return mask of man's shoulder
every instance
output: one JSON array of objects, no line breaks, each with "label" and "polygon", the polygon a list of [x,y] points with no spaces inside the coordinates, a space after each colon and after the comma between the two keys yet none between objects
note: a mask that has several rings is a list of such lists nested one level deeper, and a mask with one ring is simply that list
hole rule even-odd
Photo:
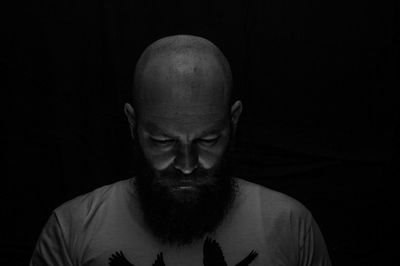
[{"label": "man's shoulder", "polygon": [[288,195],[278,191],[274,190],[262,185],[246,180],[242,179],[238,179],[240,188],[245,198],[253,204],[257,204],[260,208],[263,214],[268,216],[292,218],[306,218],[307,220],[312,217],[310,212],[301,202],[294,198]]},{"label": "man's shoulder", "polygon": [[130,181],[130,178],[125,180],[117,181],[117,182],[99,187],[87,193],[78,196],[72,199],[65,202],[59,206],[53,211],[60,219],[69,220],[71,221],[80,219],[91,216],[95,212],[109,204],[112,200],[116,193],[116,190],[120,190],[126,187]]}]

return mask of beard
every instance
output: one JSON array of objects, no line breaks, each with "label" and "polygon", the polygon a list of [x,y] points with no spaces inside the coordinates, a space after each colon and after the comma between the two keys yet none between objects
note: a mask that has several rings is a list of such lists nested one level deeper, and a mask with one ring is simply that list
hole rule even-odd
[{"label": "beard", "polygon": [[[199,167],[193,171],[191,175],[185,175],[174,167],[170,167],[160,172],[154,170],[147,161],[140,145],[136,142],[138,154],[137,155],[138,171],[134,181],[134,185],[145,223],[156,238],[158,238],[163,244],[176,245],[180,246],[189,245],[203,238],[206,234],[214,232],[223,221],[231,208],[235,198],[237,187],[235,180],[232,176],[232,164],[231,159],[232,135],[228,145],[216,166],[211,169],[206,169]],[[175,189],[185,183],[182,181],[190,181],[191,189]]]}]

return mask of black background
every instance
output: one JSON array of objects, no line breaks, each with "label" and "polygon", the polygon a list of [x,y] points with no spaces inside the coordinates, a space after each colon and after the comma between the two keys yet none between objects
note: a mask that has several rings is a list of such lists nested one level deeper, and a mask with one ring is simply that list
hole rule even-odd
[{"label": "black background", "polygon": [[56,1],[45,0],[28,2],[14,1],[0,8],[2,45],[0,86],[5,128],[6,169],[1,188],[2,220],[0,243],[1,265],[26,265],[41,229],[53,209],[65,201],[100,186],[131,177],[134,172],[130,136],[122,105],[129,100],[133,68],[142,50],[156,39],[173,34],[192,34],[208,38],[222,50],[229,60],[233,70],[237,95],[244,103],[244,112],[240,120],[236,152],[236,175],[285,193],[299,200],[311,210],[323,233],[334,265],[390,265],[390,253],[397,252],[391,243],[396,227],[394,220],[398,208],[394,201],[396,197],[395,179],[399,174],[399,99],[395,94],[399,87],[399,64],[398,3],[394,1],[320,1],[316,0],[224,1],[194,1],[62,0]]}]

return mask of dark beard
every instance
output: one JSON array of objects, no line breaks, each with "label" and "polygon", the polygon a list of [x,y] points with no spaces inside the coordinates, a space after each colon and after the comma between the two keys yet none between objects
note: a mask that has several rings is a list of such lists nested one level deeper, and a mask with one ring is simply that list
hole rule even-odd
[{"label": "dark beard", "polygon": [[[175,244],[179,246],[188,245],[203,238],[205,234],[214,232],[223,221],[230,209],[234,200],[236,192],[236,183],[232,175],[232,170],[230,157],[231,147],[231,141],[217,166],[210,170],[206,170],[202,168],[197,169],[188,177],[172,167],[157,175],[145,158],[142,149],[138,146],[138,156],[137,160],[139,168],[134,182],[145,223],[153,234],[164,244]],[[183,180],[187,179],[196,180],[196,190],[180,191],[178,195],[171,193],[171,182]]]}]

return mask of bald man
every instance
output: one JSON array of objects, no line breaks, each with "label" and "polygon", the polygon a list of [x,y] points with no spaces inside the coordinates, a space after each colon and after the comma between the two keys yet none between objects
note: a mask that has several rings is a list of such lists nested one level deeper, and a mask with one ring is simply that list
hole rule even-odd
[{"label": "bald man", "polygon": [[310,212],[299,202],[283,194],[232,176],[231,146],[242,110],[241,101],[232,102],[232,74],[227,60],[218,48],[206,39],[193,36],[179,35],[161,39],[150,45],[142,54],[136,66],[132,102],[124,106],[133,139],[139,151],[138,173],[135,177],[102,187],[65,203],[54,210],[39,238],[31,260],[31,265],[125,265],[148,266],[154,265],[187,266],[206,266],[245,265],[260,266],[331,265],[323,237]]}]

